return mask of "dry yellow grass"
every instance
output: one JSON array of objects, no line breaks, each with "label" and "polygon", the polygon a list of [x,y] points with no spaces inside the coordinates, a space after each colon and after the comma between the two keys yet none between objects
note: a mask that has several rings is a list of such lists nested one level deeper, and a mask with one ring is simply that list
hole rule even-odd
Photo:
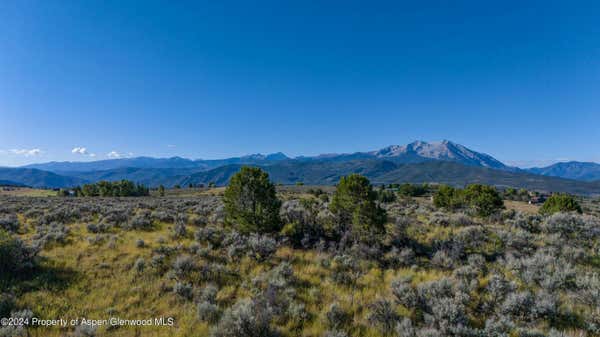
[{"label": "dry yellow grass", "polygon": [[[159,223],[153,231],[127,231],[119,228],[111,229],[118,238],[116,242],[90,243],[87,238],[95,235],[88,232],[84,223],[70,224],[69,243],[48,248],[40,254],[45,258],[41,266],[58,271],[54,277],[59,281],[43,287],[32,286],[18,300],[19,307],[32,309],[37,316],[44,319],[70,319],[83,317],[97,319],[116,317],[127,319],[143,319],[159,317],[174,317],[174,327],[115,328],[108,330],[105,326],[99,330],[99,336],[209,336],[209,326],[198,319],[196,303],[179,298],[168,289],[176,283],[175,279],[167,274],[161,274],[149,266],[155,248],[159,248],[159,239],[165,240],[168,247],[183,246],[178,254],[187,254],[191,244],[198,243],[191,238],[175,239],[171,237],[173,224]],[[300,330],[293,320],[277,323],[279,331],[286,336],[322,336],[325,330],[329,329],[325,316],[332,303],[336,303],[354,318],[348,336],[383,336],[367,320],[371,304],[380,298],[392,300],[390,285],[394,279],[410,276],[413,286],[451,276],[453,271],[429,267],[419,259],[414,267],[392,268],[368,260],[360,261],[360,274],[352,285],[335,282],[330,254],[312,250],[296,249],[289,245],[279,247],[274,257],[262,263],[246,256],[232,262],[222,248],[215,248],[206,255],[201,254],[193,255],[195,262],[201,266],[210,263],[222,263],[235,272],[235,276],[225,282],[220,282],[217,301],[221,309],[232,306],[239,298],[251,298],[253,290],[249,283],[262,277],[281,262],[288,262],[294,271],[295,280],[293,300],[303,304],[310,317]],[[420,214],[417,221],[408,227],[407,234],[416,243],[426,247],[454,237],[462,228],[434,225],[426,214]],[[71,332],[73,328],[37,328],[29,331],[31,336],[64,336]],[[507,201],[506,208],[537,212],[537,206]],[[394,304],[398,315],[408,317],[416,315],[415,310]],[[140,273],[134,271],[133,264],[141,257],[147,262],[147,269]],[[469,318],[478,327],[483,326],[485,316]],[[193,280],[195,289],[200,290],[206,285],[205,281]],[[20,234],[27,241],[33,233],[32,225],[28,223],[29,232]],[[478,279],[480,289],[488,282],[487,276]],[[189,190],[194,193],[219,193],[217,189],[200,191]],[[141,248],[135,244],[140,238],[147,244]],[[27,223],[24,214],[19,214],[19,221]],[[416,202],[431,203],[428,199],[422,198]],[[509,279],[519,281],[514,275],[506,275]],[[197,229],[190,224],[187,229],[192,232]],[[172,267],[172,261],[168,261],[168,268]],[[204,248],[207,241],[200,241]]]},{"label": "dry yellow grass", "polygon": [[41,189],[25,188],[17,187],[19,188],[7,187],[0,187],[0,196],[6,195],[11,196],[35,197],[47,197],[56,196],[58,192],[51,190]]},{"label": "dry yellow grass", "polygon": [[[60,277],[66,282],[61,285],[37,289],[28,292],[19,298],[19,306],[31,308],[42,319],[72,319],[76,318],[103,319],[114,317],[129,319],[143,319],[159,317],[175,317],[175,327],[120,328],[107,330],[106,326],[99,329],[100,336],[206,336],[209,332],[208,325],[198,320],[195,304],[178,299],[174,294],[163,291],[165,285],[173,286],[167,277],[160,277],[153,273],[150,267],[139,275],[131,268],[138,258],[144,258],[148,264],[159,238],[167,238],[169,245],[181,244],[188,247],[193,240],[187,239],[175,241],[169,238],[169,225],[161,224],[156,231],[120,231],[115,245],[104,242],[100,244],[89,244],[87,237],[92,236],[81,223],[71,226],[70,244],[55,246],[42,252],[44,266],[56,270],[61,270]],[[402,269],[385,271],[373,265],[358,278],[355,287],[337,284],[331,280],[331,270],[321,265],[318,260],[328,258],[314,251],[297,250],[289,247],[280,247],[272,264],[259,263],[245,256],[235,264],[242,280],[250,280],[269,270],[278,263],[288,260],[300,285],[297,295],[307,303],[307,311],[317,315],[304,326],[302,332],[295,332],[293,325],[286,326],[283,331],[286,335],[310,336],[321,335],[326,328],[323,316],[331,304],[336,302],[356,316],[358,320],[353,336],[381,336],[379,332],[368,326],[366,319],[368,304],[379,298],[390,298],[389,283],[396,277],[412,275],[416,283],[439,278],[444,274],[421,270]],[[221,287],[218,294],[219,302],[232,304],[238,298],[251,296],[240,282]],[[62,328],[38,328],[30,330],[31,336],[63,336],[73,330]],[[146,246],[140,249],[135,243],[139,239],[145,240]],[[398,312],[404,315],[409,313],[399,305]],[[202,258],[197,257],[199,264],[203,263]],[[29,232],[22,237],[28,240]]]},{"label": "dry yellow grass", "polygon": [[[141,257],[149,261],[152,248],[159,236],[166,236],[166,227],[154,232],[120,232],[116,245],[112,246],[107,242],[97,245],[90,244],[86,239],[89,235],[81,224],[72,227],[70,238],[72,243],[47,249],[42,254],[44,267],[61,270],[60,274],[66,283],[55,287],[36,289],[19,298],[19,305],[30,308],[43,319],[73,319],[77,318],[102,319],[117,317],[128,319],[145,319],[159,317],[176,317],[174,328],[168,327],[118,328],[110,330],[110,336],[127,336],[138,335],[141,331],[143,336],[189,336],[192,331],[203,331],[207,333],[207,327],[196,320],[194,304],[179,301],[173,296],[161,292],[163,280],[147,273],[137,274],[131,268],[134,262]],[[38,328],[30,330],[32,336],[64,336],[68,330],[61,328]],[[136,239],[143,239],[149,246],[140,249],[135,246]],[[108,334],[106,330],[101,328],[100,332]]]},{"label": "dry yellow grass", "polygon": [[514,209],[514,210],[526,213],[534,214],[538,213],[540,206],[538,205],[528,204],[530,203],[519,201],[506,200],[505,199],[504,204],[507,209]]}]

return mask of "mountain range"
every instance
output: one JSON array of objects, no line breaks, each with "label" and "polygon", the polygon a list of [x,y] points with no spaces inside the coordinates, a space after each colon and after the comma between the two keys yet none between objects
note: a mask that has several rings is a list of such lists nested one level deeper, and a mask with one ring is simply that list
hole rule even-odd
[{"label": "mountain range", "polygon": [[538,168],[533,168],[527,169],[528,172],[547,176],[552,176],[585,181],[595,181],[600,180],[600,164],[589,162],[581,162],[571,161],[569,162],[561,162],[546,167]]},{"label": "mountain range", "polygon": [[460,186],[470,183],[482,183],[504,187],[522,187],[527,189],[585,194],[600,194],[600,168],[600,164],[572,162],[555,164],[545,168],[520,169],[506,165],[488,154],[477,152],[457,143],[445,140],[437,142],[416,141],[406,145],[393,145],[375,151],[297,157],[291,158],[280,152],[266,155],[260,154],[213,160],[195,160],[178,157],[166,158],[139,157],[104,160],[88,162],[54,162],[33,164],[17,168],[0,168],[0,180],[36,187],[58,188],[105,180],[113,181],[127,179],[153,187],[208,183],[212,182],[224,186],[231,176],[243,165],[259,166],[267,171],[275,182],[285,184],[300,182],[307,184],[331,185],[336,183],[340,176],[352,173],[361,173],[376,183],[426,182],[443,183]]},{"label": "mountain range", "polygon": [[275,153],[267,155],[256,154],[240,157],[212,160],[193,160],[179,157],[163,158],[141,157],[113,159],[85,162],[53,162],[27,165],[22,168],[28,168],[44,170],[59,173],[85,172],[127,168],[173,169],[208,169],[230,164],[258,164],[290,159],[282,153]]},{"label": "mountain range", "polygon": [[434,160],[457,162],[465,165],[486,167],[498,169],[512,169],[499,161],[488,155],[471,150],[459,144],[444,139],[444,141],[430,143],[418,141],[405,145],[393,145],[374,151],[337,154],[324,154],[311,157],[300,156],[295,158],[291,158],[280,152],[266,155],[259,154],[215,160],[192,160],[179,157],[163,158],[141,157],[103,160],[88,162],[53,162],[27,165],[22,167],[61,173],[99,171],[124,168],[182,169],[200,169],[205,170],[231,164],[252,164],[259,165],[288,160],[307,161],[346,161],[362,159],[383,159],[398,163],[417,163]]},{"label": "mountain range", "polygon": [[57,174],[49,171],[27,168],[0,168],[0,180],[8,181],[7,185],[23,185],[33,187],[56,188],[66,187],[79,185],[88,181],[74,177]]}]

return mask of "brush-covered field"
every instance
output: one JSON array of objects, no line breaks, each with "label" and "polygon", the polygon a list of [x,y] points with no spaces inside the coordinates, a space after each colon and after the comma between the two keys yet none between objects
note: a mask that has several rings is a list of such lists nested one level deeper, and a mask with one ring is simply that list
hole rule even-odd
[{"label": "brush-covered field", "polygon": [[[460,336],[600,336],[600,220],[593,209],[585,206],[583,214],[561,213],[543,216],[536,214],[537,208],[524,202],[505,202],[505,209],[486,217],[473,216],[469,210],[448,211],[434,207],[429,197],[399,197],[379,204],[388,213],[384,231],[370,240],[356,240],[330,210],[333,188],[302,187],[279,188],[281,229],[271,234],[242,233],[225,221],[222,189],[168,191],[165,197],[112,198],[0,196],[1,289],[0,317],[29,322],[29,326],[0,326],[0,336],[405,336],[410,337]],[[52,319],[68,322],[63,326],[39,326]],[[116,324],[116,318],[135,321]],[[81,324],[83,318],[98,325]]]}]

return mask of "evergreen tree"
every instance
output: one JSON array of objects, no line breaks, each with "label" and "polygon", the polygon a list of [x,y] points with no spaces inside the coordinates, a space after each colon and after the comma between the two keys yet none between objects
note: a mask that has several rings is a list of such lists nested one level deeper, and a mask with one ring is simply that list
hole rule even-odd
[{"label": "evergreen tree", "polygon": [[226,221],[229,225],[233,226],[241,232],[246,233],[257,232],[261,233],[278,231],[282,225],[279,216],[279,211],[281,203],[277,197],[275,186],[270,182],[268,174],[259,168],[243,166],[239,172],[232,176],[231,180],[224,193],[223,201],[224,201],[226,216]]},{"label": "evergreen tree", "polygon": [[362,175],[356,174],[352,174],[341,178],[329,206],[332,213],[336,216],[339,223],[344,225],[351,224],[352,231],[359,239],[363,240],[368,238],[373,234],[379,234],[384,232],[384,225],[386,221],[386,212],[376,203],[377,195],[368,179]]}]

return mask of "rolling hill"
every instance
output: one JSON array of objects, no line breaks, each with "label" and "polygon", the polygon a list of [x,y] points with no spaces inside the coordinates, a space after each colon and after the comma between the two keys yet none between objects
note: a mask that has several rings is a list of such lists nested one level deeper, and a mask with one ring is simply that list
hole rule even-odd
[{"label": "rolling hill", "polygon": [[80,172],[61,172],[62,175],[79,178],[79,179],[92,182],[103,181],[116,181],[126,179],[152,187],[156,187],[162,184],[170,187],[179,183],[179,181],[192,174],[205,170],[198,168],[141,168],[128,167],[124,168],[119,168],[108,170]]},{"label": "rolling hill", "polygon": [[27,187],[24,184],[7,180],[0,180],[0,186],[5,187]]},{"label": "rolling hill", "polygon": [[571,161],[569,162],[563,162],[540,168],[533,168],[527,169],[528,172],[546,176],[552,176],[585,181],[600,181],[600,164],[589,162],[581,162]]},{"label": "rolling hill", "polygon": [[142,168],[191,168],[200,167],[201,165],[192,160],[179,157],[163,158],[139,157],[133,158],[125,158],[104,160],[85,162],[53,162],[34,164],[23,166],[23,168],[31,168],[60,173],[87,172],[98,171],[102,171],[129,167]]},{"label": "rolling hill", "polygon": [[[473,183],[478,183],[492,185],[500,187],[511,187],[550,192],[562,192],[589,195],[600,195],[600,182],[585,182],[553,177],[548,177],[522,172],[515,172],[472,166],[468,166],[452,162],[434,161],[406,164],[399,164],[389,161],[368,159],[343,162],[286,162],[262,167],[274,182],[284,184],[292,184],[299,182],[310,185],[332,185],[338,182],[340,177],[352,173],[357,173],[367,176],[374,184],[405,183],[442,183],[457,186],[463,186]],[[177,182],[184,185],[190,183],[196,184],[213,182],[219,185],[226,185],[231,175],[239,170],[240,165],[228,165],[211,170],[193,174]]]},{"label": "rolling hill", "polygon": [[52,162],[26,165],[21,168],[33,168],[57,173],[70,175],[79,172],[85,172],[104,171],[128,168],[153,169],[190,169],[203,170],[231,164],[262,164],[289,159],[282,152],[265,155],[255,154],[246,156],[212,160],[193,160],[179,157],[163,158],[142,157],[114,159],[84,162]]},{"label": "rolling hill", "polygon": [[75,186],[85,183],[85,180],[75,177],[64,176],[51,172],[36,169],[22,168],[0,168],[0,180],[5,180],[20,184],[38,188],[57,188]]},{"label": "rolling hill", "polygon": [[[356,172],[366,176],[375,184],[387,183],[442,183],[458,186],[463,186],[470,183],[479,183],[505,187],[524,188],[534,190],[594,195],[600,195],[600,182],[587,182],[540,175],[519,171],[499,170],[486,167],[464,165],[455,162],[434,160],[417,163],[404,164],[382,159],[360,159],[346,161],[286,160],[260,165],[256,165],[267,171],[274,182],[284,184],[294,184],[298,182],[313,185],[335,185],[341,176]],[[239,170],[242,164],[229,164],[208,170],[197,168],[121,168],[109,170],[82,172],[67,172],[62,175],[51,172],[34,169],[12,168],[0,169],[0,179],[35,187],[46,187],[51,188],[68,187],[103,180],[116,180],[127,179],[153,187],[162,185],[169,187],[178,185],[215,183],[220,186],[227,184],[231,176]]]}]

